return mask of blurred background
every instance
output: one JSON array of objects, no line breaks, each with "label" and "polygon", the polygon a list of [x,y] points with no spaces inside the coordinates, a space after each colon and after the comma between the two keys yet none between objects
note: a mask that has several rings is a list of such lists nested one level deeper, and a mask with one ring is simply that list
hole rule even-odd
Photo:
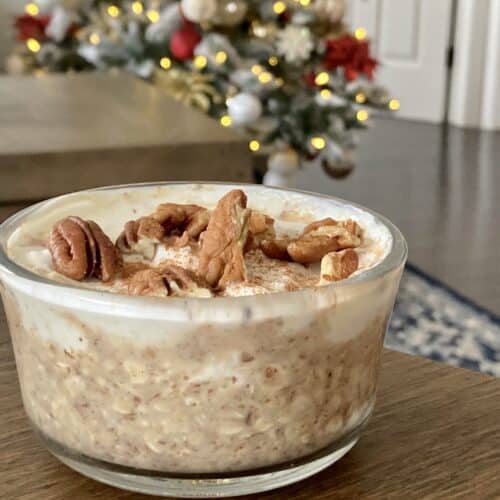
[{"label": "blurred background", "polygon": [[[159,180],[229,180],[289,186],[335,195],[369,206],[392,219],[408,238],[414,281],[408,280],[393,329],[395,342],[401,349],[498,374],[500,294],[500,234],[497,229],[500,210],[500,40],[500,2],[493,0],[300,0],[281,1],[207,0],[162,1],[3,0],[0,5],[0,60],[4,62],[0,82],[0,219],[34,201],[66,192],[106,184]],[[414,335],[411,345],[401,339],[411,326]],[[473,348],[455,340],[477,338]]]}]

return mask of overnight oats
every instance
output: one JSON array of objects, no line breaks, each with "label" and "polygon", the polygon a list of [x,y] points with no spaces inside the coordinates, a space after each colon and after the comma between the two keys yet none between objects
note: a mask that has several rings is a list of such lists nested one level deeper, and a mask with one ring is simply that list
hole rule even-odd
[{"label": "overnight oats", "polygon": [[2,297],[7,314],[25,409],[33,426],[50,451],[68,465],[100,481],[138,491],[175,496],[214,496],[242,494],[274,488],[307,477],[337,460],[353,446],[374,405],[382,344],[406,256],[406,245],[399,231],[388,221],[366,209],[330,197],[249,185],[171,183],[113,187],[70,194],[41,203],[10,218],[0,229],[0,271]]}]

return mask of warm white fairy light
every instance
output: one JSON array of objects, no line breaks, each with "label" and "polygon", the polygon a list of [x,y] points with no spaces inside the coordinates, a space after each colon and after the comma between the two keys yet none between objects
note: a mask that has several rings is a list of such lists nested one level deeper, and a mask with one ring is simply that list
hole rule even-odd
[{"label": "warm white fairy light", "polygon": [[28,49],[32,52],[36,53],[40,51],[41,46],[37,39],[32,38],[28,38],[26,41],[26,45]]},{"label": "warm white fairy light", "polygon": [[223,51],[218,51],[215,55],[215,62],[220,65],[225,63],[227,60],[227,53]]},{"label": "warm white fairy light", "polygon": [[355,101],[360,104],[362,104],[366,102],[366,96],[364,93],[360,92],[355,95]]},{"label": "warm white fairy light", "polygon": [[35,16],[39,14],[39,8],[35,3],[31,2],[25,5],[24,10],[27,14],[31,16]]},{"label": "warm white fairy light", "polygon": [[170,58],[168,57],[162,57],[160,60],[160,66],[164,69],[166,70],[170,68],[172,64],[172,62]]},{"label": "warm white fairy light", "polygon": [[321,97],[326,100],[331,98],[332,94],[332,92],[328,89],[322,89],[320,92]]},{"label": "warm white fairy light", "polygon": [[269,56],[268,62],[270,66],[274,66],[278,65],[279,60],[278,59],[276,56],[271,56],[270,58]]},{"label": "warm white fairy light", "polygon": [[97,45],[99,44],[101,40],[99,34],[95,33],[91,33],[89,37],[89,42],[93,45]]},{"label": "warm white fairy light", "polygon": [[389,102],[389,109],[396,111],[400,109],[401,105],[399,100],[397,99],[391,99]]},{"label": "warm white fairy light", "polygon": [[151,9],[147,11],[146,15],[150,22],[155,23],[159,21],[160,15],[158,11],[153,9]]},{"label": "warm white fairy light", "polygon": [[286,3],[280,0],[278,1],[276,1],[273,5],[273,11],[277,14],[279,15],[283,13],[286,9]]},{"label": "warm white fairy light", "polygon": [[272,74],[268,72],[264,71],[258,75],[258,78],[261,83],[265,84],[269,83],[272,79]]},{"label": "warm white fairy light", "polygon": [[369,118],[369,114],[367,110],[363,109],[359,110],[358,110],[356,114],[356,119],[361,122],[364,122],[368,120]]},{"label": "warm white fairy light", "polygon": [[207,59],[206,57],[202,55],[199,55],[194,58],[194,66],[198,69],[202,69],[206,67],[207,65]]},{"label": "warm white fairy light", "polygon": [[313,147],[318,150],[321,150],[325,148],[326,146],[326,142],[324,138],[320,136],[315,136],[310,139],[310,142]]},{"label": "warm white fairy light", "polygon": [[118,17],[120,13],[120,10],[118,6],[114,5],[110,5],[107,9],[107,12],[110,17]]},{"label": "warm white fairy light", "polygon": [[232,122],[232,120],[230,116],[228,115],[224,115],[220,118],[220,122],[222,126],[227,127],[231,126]]},{"label": "warm white fairy light", "polygon": [[142,13],[144,9],[144,8],[142,3],[138,1],[134,1],[131,6],[133,12],[138,15]]},{"label": "warm white fairy light", "polygon": [[249,142],[249,148],[252,152],[256,152],[259,151],[260,147],[260,145],[259,141],[254,139]]},{"label": "warm white fairy light", "polygon": [[355,29],[354,34],[355,38],[359,40],[363,40],[366,39],[367,35],[367,31],[366,28],[362,27],[359,27]]},{"label": "warm white fairy light", "polygon": [[326,72],[320,72],[315,78],[315,84],[319,86],[321,86],[326,85],[329,81],[330,78],[328,73]]}]

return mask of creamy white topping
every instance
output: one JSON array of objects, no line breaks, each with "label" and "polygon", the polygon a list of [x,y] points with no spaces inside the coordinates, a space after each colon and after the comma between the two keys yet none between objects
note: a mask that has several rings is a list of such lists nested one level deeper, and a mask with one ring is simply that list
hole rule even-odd
[{"label": "creamy white topping", "polygon": [[[53,224],[66,216],[75,215],[96,221],[114,242],[127,221],[153,212],[159,202],[192,203],[213,208],[220,197],[235,186],[213,185],[180,185],[116,189],[111,191],[88,191],[69,195],[54,199],[26,218],[24,222],[12,235],[8,242],[8,254],[14,261],[40,275],[59,282],[76,284],[75,282],[55,272],[45,242]],[[275,218],[277,235],[298,235],[309,221],[330,217],[338,220],[353,219],[363,228],[363,245],[356,249],[359,256],[359,267],[355,274],[362,273],[380,263],[388,254],[392,245],[392,238],[387,227],[370,214],[356,207],[329,199],[304,194],[268,189],[261,186],[242,186],[248,197],[248,205]],[[259,250],[246,254],[247,281],[231,285],[223,293],[228,296],[242,296],[276,292],[313,286],[319,277],[319,265],[305,267],[299,264],[279,262],[265,257]],[[166,261],[196,272],[198,265],[198,257],[189,247],[177,248],[166,248],[160,245],[157,249],[151,264],[156,265]],[[93,279],[78,283],[80,287],[126,293],[126,283],[118,278],[111,286]],[[136,256],[124,256],[126,262],[137,260]]]}]

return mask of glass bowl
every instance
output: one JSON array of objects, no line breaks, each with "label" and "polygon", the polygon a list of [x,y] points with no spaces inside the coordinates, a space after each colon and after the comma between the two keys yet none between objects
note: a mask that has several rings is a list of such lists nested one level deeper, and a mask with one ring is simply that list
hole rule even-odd
[{"label": "glass bowl", "polygon": [[[238,495],[268,490],[306,478],[338,460],[355,445],[374,405],[383,340],[407,254],[406,244],[399,230],[386,219],[356,205],[326,196],[250,185],[168,183],[111,187],[68,195],[34,205],[11,217],[0,228],[0,274],[2,296],[12,339],[25,410],[34,429],[48,449],[66,465],[99,481],[138,492],[183,497],[208,497]],[[153,203],[155,194],[193,192],[193,201],[214,203],[227,189],[243,188],[256,205],[275,216],[286,207],[306,207],[320,218],[333,205],[367,214],[389,230],[394,243],[387,257],[374,268],[340,282],[314,289],[241,297],[163,299],[120,295],[53,282],[17,265],[7,254],[7,242],[16,229],[60,218],[63,206],[68,214],[99,217],[94,205],[77,201],[86,198],[112,199],[122,195],[132,206],[134,197],[149,189]]]}]

